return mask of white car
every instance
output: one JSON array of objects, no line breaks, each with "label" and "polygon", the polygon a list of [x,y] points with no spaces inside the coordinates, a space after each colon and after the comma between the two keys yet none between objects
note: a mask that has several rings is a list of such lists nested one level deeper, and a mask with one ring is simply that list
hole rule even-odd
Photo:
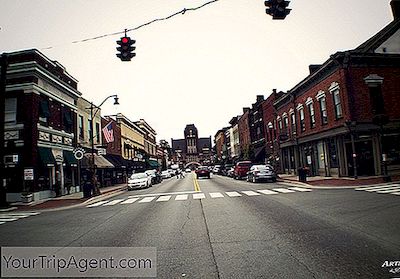
[{"label": "white car", "polygon": [[138,189],[147,188],[151,186],[151,176],[150,176],[145,173],[134,173],[136,174],[132,174],[130,178],[128,180],[128,190]]},{"label": "white car", "polygon": [[186,168],[185,171],[186,173],[190,173],[191,171],[191,169],[190,168]]},{"label": "white car", "polygon": [[163,179],[170,178],[171,178],[171,173],[167,170],[165,170],[161,172],[161,176]]}]

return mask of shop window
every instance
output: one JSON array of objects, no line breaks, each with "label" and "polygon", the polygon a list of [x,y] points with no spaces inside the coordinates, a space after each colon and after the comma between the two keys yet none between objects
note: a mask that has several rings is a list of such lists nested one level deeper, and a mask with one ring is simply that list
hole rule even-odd
[{"label": "shop window", "polygon": [[333,168],[338,168],[337,148],[337,147],[335,139],[332,138],[327,141],[327,145],[329,154],[330,167]]},{"label": "shop window", "polygon": [[5,112],[4,119],[5,123],[10,124],[16,124],[17,103],[17,98],[6,98],[5,101]]}]

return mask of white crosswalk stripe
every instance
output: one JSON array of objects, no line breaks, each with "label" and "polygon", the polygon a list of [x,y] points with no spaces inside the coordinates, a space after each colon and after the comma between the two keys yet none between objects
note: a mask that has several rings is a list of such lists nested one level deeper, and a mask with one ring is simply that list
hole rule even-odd
[{"label": "white crosswalk stripe", "polygon": [[122,202],[120,203],[122,204],[131,204],[140,199],[138,198],[130,198]]},{"label": "white crosswalk stripe", "polygon": [[193,194],[193,199],[204,199],[205,197],[204,193],[195,193],[197,194]]},{"label": "white crosswalk stripe", "polygon": [[10,222],[16,221],[19,219],[23,219],[40,214],[39,212],[11,212],[7,213],[1,213],[0,216],[0,225]]},{"label": "white crosswalk stripe", "polygon": [[217,192],[212,192],[214,193],[210,193],[208,194],[212,197],[210,198],[223,198],[224,197],[221,193]]},{"label": "white crosswalk stripe", "polygon": [[259,193],[252,191],[242,191],[242,193],[246,194],[248,196],[256,196],[261,195]]},{"label": "white crosswalk stripe", "polygon": [[387,194],[400,195],[400,184],[389,184],[387,185],[381,185],[371,186],[361,187],[354,189],[357,191],[364,191],[372,193]]},{"label": "white crosswalk stripe", "polygon": [[179,201],[186,200],[188,199],[188,195],[186,194],[182,194],[184,195],[177,195],[175,199],[175,200]]},{"label": "white crosswalk stripe", "polygon": [[[150,196],[148,194],[144,195],[132,196],[128,196],[127,199],[122,199],[108,200],[97,202],[87,206],[88,208],[103,206],[112,206],[125,205],[135,203],[149,203],[153,201],[158,202],[167,202],[172,200],[177,201],[183,201],[190,200],[190,196],[192,196],[193,200],[197,200],[211,198],[211,199],[220,198],[227,198],[249,196],[261,196],[261,194],[268,195],[277,195],[283,193],[306,192],[310,192],[313,190],[299,187],[292,187],[290,188],[276,188],[271,190],[267,189],[255,190],[231,191],[225,192],[225,196],[222,192],[211,192],[206,195],[206,193],[174,192],[176,193],[157,193]],[[20,215],[18,218],[22,218],[30,216],[25,213]],[[397,194],[394,191],[393,194]],[[35,212],[30,214],[36,214]]]},{"label": "white crosswalk stripe", "polygon": [[171,195],[166,195],[168,196],[163,196],[159,197],[156,201],[158,202],[162,202],[169,201],[171,197]]},{"label": "white crosswalk stripe", "polygon": [[147,197],[143,198],[143,199],[138,202],[140,203],[148,203],[155,199],[157,197]]},{"label": "white crosswalk stripe", "polygon": [[270,190],[264,189],[266,190],[257,190],[258,192],[268,195],[278,194],[279,193]]},{"label": "white crosswalk stripe", "polygon": [[291,193],[295,192],[295,191],[284,188],[275,188],[272,190],[282,193]]},{"label": "white crosswalk stripe", "polygon": [[243,196],[237,192],[233,191],[231,192],[224,192],[230,197],[238,197]]}]

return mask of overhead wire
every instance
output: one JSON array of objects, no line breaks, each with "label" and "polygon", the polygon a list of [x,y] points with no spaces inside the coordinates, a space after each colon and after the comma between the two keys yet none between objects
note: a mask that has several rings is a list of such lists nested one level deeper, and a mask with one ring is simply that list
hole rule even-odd
[{"label": "overhead wire", "polygon": [[[168,16],[161,18],[157,18],[147,22],[139,25],[133,28],[127,29],[123,31],[120,31],[101,35],[97,36],[73,41],[69,43],[75,44],[82,43],[107,37],[121,34],[125,34],[128,32],[134,31],[151,24],[160,21],[164,21],[172,18],[178,15],[183,15],[187,12],[190,11],[194,11],[202,8],[206,6],[219,1],[220,0],[212,0],[202,4],[199,6],[191,8],[183,8],[183,9]],[[51,49],[56,47],[58,46],[51,46],[47,47],[41,48],[42,50]]]}]

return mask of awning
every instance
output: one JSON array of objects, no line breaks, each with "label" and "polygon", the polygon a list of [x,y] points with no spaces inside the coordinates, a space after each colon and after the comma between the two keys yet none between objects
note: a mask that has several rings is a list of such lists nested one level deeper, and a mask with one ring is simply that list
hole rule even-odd
[{"label": "awning", "polygon": [[111,163],[117,168],[125,168],[127,167],[129,163],[124,159],[121,156],[112,154],[107,154],[102,156],[106,159]]},{"label": "awning", "polygon": [[43,147],[38,147],[38,151],[40,160],[43,165],[46,166],[50,167],[55,165],[55,161],[56,161],[52,152],[51,149]]},{"label": "awning", "polygon": [[64,150],[63,152],[64,162],[68,165],[72,167],[76,167],[78,163],[78,162],[74,155],[72,151],[68,151]]},{"label": "awning", "polygon": [[255,159],[260,161],[264,161],[265,157],[265,147],[263,146],[256,148],[254,153],[255,157]]},{"label": "awning", "polygon": [[[114,165],[111,163],[101,155],[94,154],[94,163],[96,168],[104,169],[107,168],[114,168]],[[85,152],[84,157],[82,160],[82,167],[86,168],[90,168],[91,166],[91,153],[86,153]]]}]

